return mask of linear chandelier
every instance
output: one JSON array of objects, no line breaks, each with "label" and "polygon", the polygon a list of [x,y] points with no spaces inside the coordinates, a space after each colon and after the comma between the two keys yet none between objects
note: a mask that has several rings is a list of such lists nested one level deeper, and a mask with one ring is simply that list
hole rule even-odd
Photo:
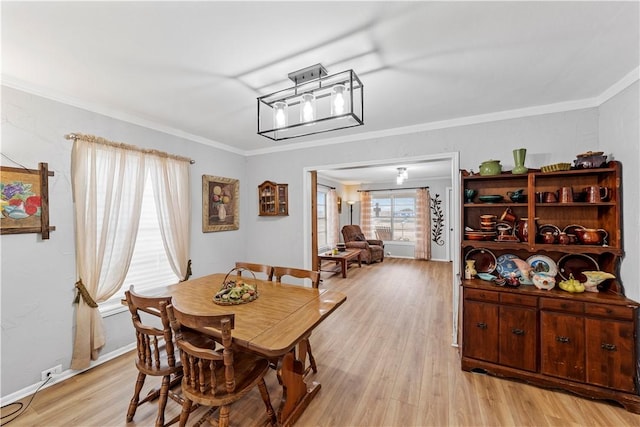
[{"label": "linear chandelier", "polygon": [[258,134],[276,141],[311,135],[341,129],[363,125],[363,85],[353,70],[349,70],[328,76],[325,68],[320,63],[289,74],[288,78],[294,82],[295,86],[257,98],[258,108]]}]

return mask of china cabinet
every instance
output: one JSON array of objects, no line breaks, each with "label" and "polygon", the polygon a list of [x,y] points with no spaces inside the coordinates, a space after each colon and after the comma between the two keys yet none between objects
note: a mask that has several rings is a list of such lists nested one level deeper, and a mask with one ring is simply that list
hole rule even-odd
[{"label": "china cabinet", "polygon": [[[538,386],[563,389],[590,398],[616,401],[632,412],[640,413],[639,362],[640,345],[637,336],[639,324],[639,304],[625,297],[623,285],[619,279],[620,262],[623,255],[621,211],[622,193],[621,164],[612,160],[606,167],[552,172],[531,171],[517,176],[508,172],[490,176],[470,175],[463,171],[461,200],[464,235],[461,247],[461,268],[463,272],[467,259],[475,259],[478,274],[485,273],[496,277],[510,274],[504,260],[514,258],[522,260],[543,259],[553,266],[547,272],[559,282],[574,273],[586,282],[582,271],[596,269],[616,276],[599,284],[595,292],[570,293],[555,287],[549,290],[539,289],[522,280],[520,286],[497,286],[496,282],[475,278],[462,280],[462,369],[522,380]],[[592,230],[599,238],[578,238],[576,234],[590,234],[581,230]],[[525,196],[515,200],[508,196],[518,190]],[[493,233],[486,218],[497,218]],[[523,224],[527,224],[527,233],[522,233]]]},{"label": "china cabinet", "polygon": [[270,181],[266,181],[258,186],[259,212],[259,216],[288,216],[288,184],[278,184]]}]

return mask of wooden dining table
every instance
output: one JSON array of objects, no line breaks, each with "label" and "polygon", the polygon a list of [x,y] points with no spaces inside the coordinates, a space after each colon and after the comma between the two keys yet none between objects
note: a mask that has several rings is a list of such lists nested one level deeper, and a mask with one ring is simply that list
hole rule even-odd
[{"label": "wooden dining table", "polygon": [[[250,351],[278,361],[276,369],[279,381],[283,388],[282,398],[277,413],[278,424],[282,426],[291,426],[302,413],[322,386],[317,382],[313,381],[307,384],[304,378],[304,359],[306,351],[295,349],[328,316],[346,301],[346,296],[340,292],[324,289],[317,289],[245,277],[241,279],[250,284],[257,284],[258,298],[246,304],[232,305],[219,305],[213,302],[213,298],[222,286],[225,280],[236,280],[235,276],[228,276],[224,274],[214,274],[189,280],[159,290],[157,294],[170,295],[173,303],[182,310],[192,314],[211,315],[235,313],[235,325],[232,335],[234,345],[242,349]],[[213,330],[202,332],[216,334]]]}]

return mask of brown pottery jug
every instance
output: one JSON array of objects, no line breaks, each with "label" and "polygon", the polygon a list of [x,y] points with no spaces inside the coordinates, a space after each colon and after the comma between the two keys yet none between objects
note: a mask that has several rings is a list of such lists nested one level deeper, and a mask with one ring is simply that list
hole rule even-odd
[{"label": "brown pottery jug", "polygon": [[584,190],[586,194],[586,202],[591,203],[595,203],[608,200],[609,196],[609,189],[606,187],[600,187],[595,185],[591,186],[585,188]]},{"label": "brown pottery jug", "polygon": [[583,229],[576,228],[575,232],[579,240],[582,244],[591,245],[600,245],[608,239],[608,234],[606,230],[602,229],[598,229],[582,228]]}]

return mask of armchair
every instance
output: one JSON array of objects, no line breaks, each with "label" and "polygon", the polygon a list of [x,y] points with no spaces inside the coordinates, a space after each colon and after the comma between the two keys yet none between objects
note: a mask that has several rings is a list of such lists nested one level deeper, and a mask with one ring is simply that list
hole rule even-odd
[{"label": "armchair", "polygon": [[379,261],[382,262],[384,259],[384,245],[382,240],[366,239],[363,233],[358,225],[345,225],[341,230],[344,240],[346,248],[356,249],[360,249],[362,262],[369,264]]}]

